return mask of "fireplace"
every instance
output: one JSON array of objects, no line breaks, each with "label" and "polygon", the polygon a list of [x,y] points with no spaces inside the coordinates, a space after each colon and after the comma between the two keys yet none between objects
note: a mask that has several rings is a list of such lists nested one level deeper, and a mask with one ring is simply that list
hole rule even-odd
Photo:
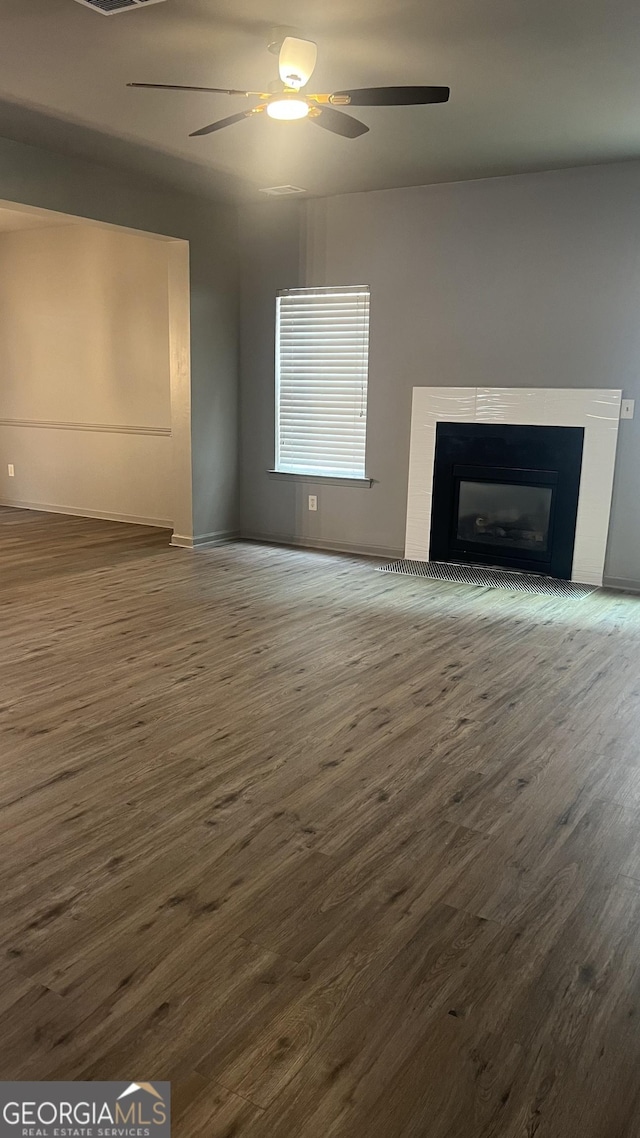
[{"label": "fireplace", "polygon": [[584,427],[445,422],[437,422],[431,521],[430,559],[496,566],[543,573],[561,579],[571,579],[584,437]]},{"label": "fireplace", "polygon": [[[413,388],[404,557],[411,560],[426,561],[442,557],[457,561],[470,559],[486,565],[486,533],[471,557],[462,556],[459,549],[448,553],[448,534],[436,553],[431,547],[436,435],[440,423],[458,431],[465,426],[484,428],[496,440],[505,426],[520,430],[532,428],[579,428],[583,443],[573,555],[570,580],[602,586],[609,525],[622,392],[618,389],[517,387],[418,387]],[[560,475],[562,469],[552,460],[517,456],[506,462],[502,442],[491,449],[498,452],[498,458],[456,456],[456,464],[500,468],[502,477],[483,480],[502,482],[505,468],[537,471],[533,484],[540,482],[540,468]],[[567,523],[559,523],[556,492],[551,537],[554,547]],[[495,551],[490,563],[499,564],[505,549]],[[538,571],[556,575],[557,569],[538,565]],[[441,481],[438,477],[438,513],[441,513]],[[454,506],[450,501],[448,521],[442,524],[448,526]]]}]

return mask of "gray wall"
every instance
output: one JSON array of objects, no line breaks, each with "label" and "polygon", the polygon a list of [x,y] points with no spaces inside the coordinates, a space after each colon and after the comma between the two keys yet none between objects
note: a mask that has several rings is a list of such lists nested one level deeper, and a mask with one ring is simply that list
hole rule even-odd
[{"label": "gray wall", "polygon": [[237,472],[237,334],[237,216],[234,208],[165,188],[162,184],[86,161],[0,138],[0,198],[190,241],[191,311],[193,530],[196,535],[235,531],[238,527]]},{"label": "gray wall", "polygon": [[[558,172],[344,196],[308,202],[270,203],[242,211],[241,452],[241,512],[243,533],[369,551],[401,552],[404,539],[412,387],[421,385],[611,387],[639,400],[635,421],[621,424],[606,574],[609,582],[640,584],[640,162]],[[367,465],[374,487],[319,486],[317,515],[305,510],[309,484],[273,480],[265,473],[273,463],[273,324],[275,291],[283,286],[362,283],[371,285],[371,329]]]}]

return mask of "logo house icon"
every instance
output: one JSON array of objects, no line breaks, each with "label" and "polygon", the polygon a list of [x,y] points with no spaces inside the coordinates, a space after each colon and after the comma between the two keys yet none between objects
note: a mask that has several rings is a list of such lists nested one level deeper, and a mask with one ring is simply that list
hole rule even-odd
[{"label": "logo house icon", "polygon": [[140,1090],[143,1090],[162,1101],[162,1095],[154,1088],[153,1084],[146,1082],[139,1082],[141,1083],[132,1082],[118,1097],[118,1101],[119,1101]]},{"label": "logo house icon", "polygon": [[[128,1084],[122,1092],[118,1095],[115,1106],[115,1124],[141,1128],[149,1127],[148,1133],[164,1134],[164,1127],[169,1125],[169,1118],[168,1099],[150,1082],[135,1081]],[[158,1128],[163,1128],[161,1132]]]}]

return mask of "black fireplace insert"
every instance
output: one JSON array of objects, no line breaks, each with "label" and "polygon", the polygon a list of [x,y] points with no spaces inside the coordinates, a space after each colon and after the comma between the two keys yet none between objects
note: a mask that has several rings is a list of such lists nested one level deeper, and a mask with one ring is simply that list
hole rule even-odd
[{"label": "black fireplace insert", "polygon": [[454,423],[437,423],[433,491],[430,560],[462,562],[520,569],[569,580],[571,576],[584,436],[583,427],[534,426]]}]

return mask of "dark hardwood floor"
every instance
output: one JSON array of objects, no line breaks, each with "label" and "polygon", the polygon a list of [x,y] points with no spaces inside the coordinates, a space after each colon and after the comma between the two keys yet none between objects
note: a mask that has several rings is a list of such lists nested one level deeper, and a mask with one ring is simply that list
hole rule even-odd
[{"label": "dark hardwood floor", "polygon": [[194,554],[168,548],[168,533],[81,519],[0,509],[0,745],[0,1078],[172,1080],[177,1138],[639,1138],[640,1129],[640,599],[606,592],[573,602],[379,574],[367,561],[241,543]]}]

